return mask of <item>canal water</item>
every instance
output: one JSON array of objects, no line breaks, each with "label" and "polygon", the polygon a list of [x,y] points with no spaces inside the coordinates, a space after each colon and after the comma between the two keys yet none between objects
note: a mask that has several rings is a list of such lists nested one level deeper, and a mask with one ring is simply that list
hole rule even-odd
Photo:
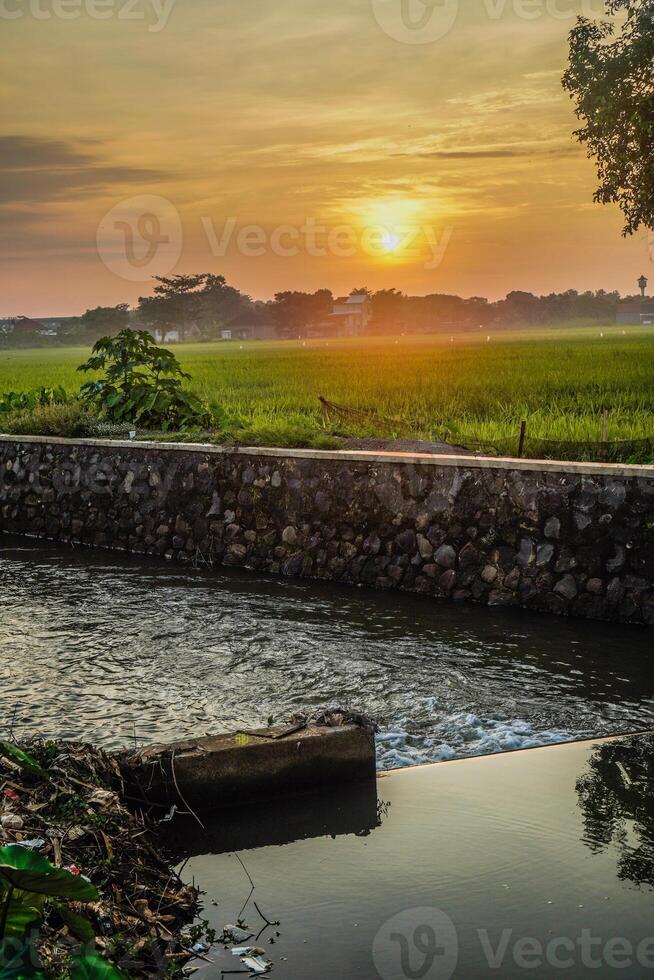
[{"label": "canal water", "polygon": [[249,572],[187,568],[84,549],[63,549],[16,537],[0,536],[0,716],[3,730],[93,741],[110,748],[261,725],[316,706],[358,706],[379,720],[378,755],[379,768],[393,768],[644,729],[654,725],[654,679],[651,631],[440,602],[425,598],[329,586],[318,583],[278,580]]},{"label": "canal water", "polygon": [[[225,926],[240,922],[253,937],[240,943],[262,949],[277,980],[473,980],[564,977],[639,980],[654,975],[654,747],[651,737],[598,743],[582,743],[400,770],[378,779],[368,791],[332,793],[330,799],[296,801],[241,809],[230,819],[223,811],[203,833],[190,816],[177,818],[176,835],[183,842],[184,878],[200,882],[205,892],[203,916],[221,936]],[[243,969],[243,960],[217,944],[194,975],[205,980]]]}]

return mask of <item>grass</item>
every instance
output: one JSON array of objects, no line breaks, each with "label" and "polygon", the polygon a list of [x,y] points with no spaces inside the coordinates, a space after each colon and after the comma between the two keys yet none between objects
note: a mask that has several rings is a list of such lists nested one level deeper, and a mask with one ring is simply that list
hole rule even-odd
[{"label": "grass", "polygon": [[[269,445],[330,445],[321,421],[318,394],[345,405],[374,410],[384,416],[407,421],[383,430],[371,423],[337,421],[338,434],[439,438],[448,433],[455,442],[515,440],[521,419],[527,419],[530,437],[568,442],[600,442],[603,410],[608,410],[609,440],[654,439],[654,328],[605,326],[499,331],[462,334],[444,337],[260,343],[220,343],[185,345],[173,348],[192,378],[191,387],[214,406],[223,420],[218,438],[235,438],[242,443]],[[87,355],[82,348],[5,351],[0,354],[0,392],[61,385],[73,393],[83,379],[74,369]]]}]

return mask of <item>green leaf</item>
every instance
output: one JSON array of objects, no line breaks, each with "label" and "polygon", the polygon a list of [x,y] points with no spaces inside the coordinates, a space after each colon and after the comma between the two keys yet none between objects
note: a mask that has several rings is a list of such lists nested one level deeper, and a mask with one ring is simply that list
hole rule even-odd
[{"label": "green leaf", "polygon": [[39,894],[85,902],[95,901],[100,897],[96,887],[80,876],[76,876],[64,869],[58,869],[39,854],[15,844],[0,849],[0,878],[14,887]]},{"label": "green leaf", "polygon": [[0,965],[0,980],[48,980],[45,972],[39,967],[34,964],[33,948],[30,942],[27,942],[16,952],[14,943],[0,943]]},{"label": "green leaf", "polygon": [[124,397],[122,391],[116,391],[106,398],[106,403],[107,407],[111,408],[117,405],[122,399]]},{"label": "green leaf", "polygon": [[157,397],[157,391],[155,390],[149,394],[144,406],[144,411],[150,411],[154,405],[156,401]]},{"label": "green leaf", "polygon": [[91,922],[84,916],[72,911],[68,906],[58,902],[52,902],[53,906],[61,918],[72,934],[83,943],[93,943],[95,939],[95,933]]},{"label": "green leaf", "polygon": [[46,778],[46,773],[35,758],[20,749],[12,743],[0,739],[0,754],[9,759],[17,764],[23,769]]},{"label": "green leaf", "polygon": [[119,407],[115,414],[116,419],[119,419],[126,415],[133,409],[134,405],[134,401],[131,399]]},{"label": "green leaf", "polygon": [[126,974],[103,958],[98,952],[88,951],[74,958],[71,974],[72,980],[125,980]]},{"label": "green leaf", "polygon": [[[29,930],[40,922],[42,911],[43,899],[37,895],[33,895],[29,892],[15,891],[11,897],[4,927],[3,940],[12,939],[22,940],[27,934]],[[2,906],[4,911],[5,894]]]}]

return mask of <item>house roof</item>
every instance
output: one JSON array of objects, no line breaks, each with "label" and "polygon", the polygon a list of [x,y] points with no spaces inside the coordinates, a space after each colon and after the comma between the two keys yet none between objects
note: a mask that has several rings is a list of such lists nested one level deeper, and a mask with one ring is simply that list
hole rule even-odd
[{"label": "house roof", "polygon": [[645,301],[636,302],[620,303],[617,308],[619,313],[641,314],[650,315],[654,314],[654,300],[643,300]]},{"label": "house roof", "polygon": [[46,329],[43,324],[28,317],[22,316],[16,317],[15,327],[15,331],[36,332]]},{"label": "house roof", "polygon": [[345,297],[340,297],[335,300],[335,305],[361,305],[369,301],[367,295],[358,295],[352,295]]}]

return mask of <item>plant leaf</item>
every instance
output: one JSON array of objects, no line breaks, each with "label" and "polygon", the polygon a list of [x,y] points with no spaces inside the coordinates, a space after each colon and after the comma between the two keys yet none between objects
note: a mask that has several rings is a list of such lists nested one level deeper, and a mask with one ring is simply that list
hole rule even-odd
[{"label": "plant leaf", "polygon": [[[10,901],[5,924],[3,939],[22,940],[31,928],[40,922],[44,898],[35,894],[15,890]],[[4,908],[7,896],[3,894],[0,907]]]},{"label": "plant leaf", "polygon": [[53,906],[59,915],[72,934],[83,943],[93,943],[95,939],[95,932],[90,921],[84,916],[72,911],[67,905],[59,902],[52,902]]},{"label": "plant leaf", "polygon": [[71,971],[71,980],[126,980],[126,974],[103,958],[98,952],[90,951],[75,957]]},{"label": "plant leaf", "polygon": [[0,879],[17,888],[45,895],[85,902],[96,900],[100,897],[96,887],[80,876],[76,876],[64,869],[57,868],[40,855],[16,844],[0,848]]},{"label": "plant leaf", "polygon": [[13,943],[6,945],[0,941],[0,963],[4,964],[0,969],[0,980],[48,980],[45,972],[38,966],[34,964],[33,948],[30,942],[26,942],[23,947],[16,952]]},{"label": "plant leaf", "polygon": [[0,755],[4,756],[17,764],[23,769],[46,778],[47,774],[35,758],[20,749],[12,743],[0,739]]},{"label": "plant leaf", "polygon": [[116,391],[106,398],[106,404],[108,408],[112,408],[118,404],[122,399],[124,397],[122,391]]}]

